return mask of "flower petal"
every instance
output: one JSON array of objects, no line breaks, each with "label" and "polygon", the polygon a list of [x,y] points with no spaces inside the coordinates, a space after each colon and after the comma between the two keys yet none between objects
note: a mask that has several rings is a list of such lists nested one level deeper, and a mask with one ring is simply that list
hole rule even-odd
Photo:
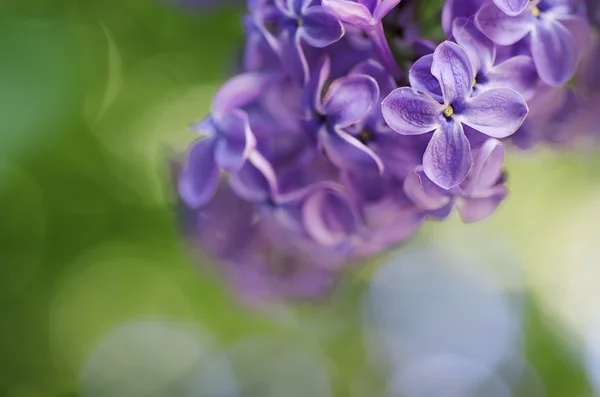
[{"label": "flower petal", "polygon": [[511,45],[516,43],[528,34],[534,27],[536,19],[530,12],[525,11],[516,16],[509,16],[492,3],[488,2],[480,8],[475,17],[475,21],[478,28],[490,39],[497,44],[502,45]]},{"label": "flower petal", "polygon": [[296,83],[302,86],[305,85],[309,78],[309,67],[302,43],[300,32],[287,29],[282,33],[281,37],[282,49],[281,60],[285,70],[289,72]]},{"label": "flower petal", "polygon": [[446,0],[442,9],[442,28],[447,37],[451,37],[452,33],[453,21],[457,18],[471,18],[479,8],[483,2],[483,0]]},{"label": "flower petal", "polygon": [[215,160],[222,169],[228,172],[235,172],[240,169],[251,151],[255,149],[256,145],[256,139],[252,133],[246,112],[238,109],[222,116],[219,120],[218,125],[220,134],[215,145]]},{"label": "flower petal", "polygon": [[303,17],[303,23],[300,29],[303,39],[312,46],[320,48],[325,47],[339,40],[344,34],[344,29],[342,23],[335,17],[329,13],[321,6],[316,6],[308,8]]},{"label": "flower petal", "polygon": [[365,6],[369,11],[372,15],[373,14],[378,4],[381,0],[355,0],[356,2],[361,4]]},{"label": "flower petal", "polygon": [[379,89],[376,82],[372,77],[364,75],[351,75],[335,80],[330,86],[323,102],[323,108],[324,114],[328,116],[332,124],[341,128],[347,127],[360,121],[367,117],[376,105],[379,98]]},{"label": "flower petal", "polygon": [[557,16],[557,20],[572,34],[576,41],[580,59],[589,53],[589,49],[593,44],[593,35],[590,29],[590,25],[586,19],[577,15],[563,15]]},{"label": "flower petal", "polygon": [[552,86],[559,86],[565,84],[573,75],[575,71],[578,59],[577,48],[577,44],[573,35],[559,22],[549,19],[540,19],[531,35],[531,53],[539,75],[542,81]]},{"label": "flower petal", "polygon": [[422,167],[418,167],[405,178],[403,187],[406,194],[413,203],[422,210],[431,211],[439,210],[440,209],[447,205],[450,200],[448,192],[431,181],[425,174]]},{"label": "flower petal", "polygon": [[502,11],[508,15],[513,16],[520,14],[524,10],[528,4],[530,0],[492,0]]},{"label": "flower petal", "polygon": [[472,89],[472,83],[475,76],[471,63],[465,50],[456,44],[449,41],[445,41],[437,47],[433,55],[433,59],[431,71],[434,76],[438,79],[442,88],[445,104],[450,105],[457,101],[462,101],[470,96]]},{"label": "flower petal", "polygon": [[372,59],[368,59],[354,66],[349,73],[350,75],[359,74],[373,77],[377,83],[379,88],[380,96],[386,96],[397,87],[394,80],[383,66],[378,62]]},{"label": "flower petal", "polygon": [[477,196],[481,197],[486,191],[498,184],[501,179],[503,173],[502,169],[504,161],[504,145],[499,141],[495,139],[489,139],[475,152],[473,166],[468,177],[468,183],[463,189],[466,196],[474,197]]},{"label": "flower petal", "polygon": [[376,8],[373,14],[373,18],[378,21],[382,20],[387,14],[399,4],[401,0],[382,0]]},{"label": "flower petal", "polygon": [[465,105],[459,116],[460,121],[478,131],[495,138],[504,138],[514,133],[521,125],[525,119],[528,113],[528,107],[526,102],[521,95],[512,89],[504,88],[497,88],[485,92],[470,99]]},{"label": "flower petal", "polygon": [[455,40],[467,53],[472,63],[475,73],[484,72],[490,69],[495,62],[496,54],[496,48],[493,42],[482,33],[476,26],[472,18],[457,18],[454,20],[452,33]]},{"label": "flower petal", "polygon": [[303,223],[308,234],[317,242],[327,247],[335,247],[341,245],[357,232],[359,223],[357,214],[350,202],[348,198],[341,193],[331,189],[324,189],[317,192],[308,198],[303,205],[302,213]]},{"label": "flower petal", "polygon": [[268,161],[258,152],[254,152],[247,162],[246,161],[238,172],[230,175],[229,180],[230,185],[237,194],[247,200],[259,202],[264,201],[270,198],[274,198],[277,194],[277,186],[276,175]]},{"label": "flower petal", "polygon": [[323,127],[319,132],[319,143],[322,147],[330,161],[342,170],[366,170],[370,172],[383,172],[384,167],[380,158],[370,149],[354,137],[343,131],[333,128]]},{"label": "flower petal", "polygon": [[330,13],[342,21],[366,29],[370,29],[373,23],[373,19],[371,13],[368,8],[361,4],[352,1],[344,0],[322,0],[322,6]]},{"label": "flower petal", "polygon": [[491,215],[508,195],[508,189],[503,185],[499,185],[489,196],[481,198],[464,198],[456,201],[456,207],[462,220],[467,223],[477,222],[483,220]]},{"label": "flower petal", "polygon": [[386,97],[382,103],[382,110],[383,116],[388,125],[395,131],[404,135],[411,135],[427,133],[440,126],[441,116],[445,107],[426,94],[413,88],[404,87],[394,90],[391,94]]},{"label": "flower petal", "polygon": [[212,102],[211,111],[213,118],[218,119],[223,115],[234,109],[243,107],[255,101],[260,97],[272,80],[272,76],[266,73],[248,72],[234,77],[226,82],[215,95]]},{"label": "flower petal", "polygon": [[518,92],[527,100],[531,99],[535,94],[539,84],[539,80],[536,68],[531,57],[523,55],[518,55],[507,60],[491,68],[486,76],[488,81],[485,84],[486,89],[499,88],[511,88]]},{"label": "flower petal", "polygon": [[187,206],[191,208],[197,208],[202,206],[208,202],[215,193],[219,180],[220,172],[214,160],[213,152],[214,148],[214,139],[204,139],[194,144],[189,153],[187,163],[179,176],[178,185],[179,194]]},{"label": "flower petal", "polygon": [[304,14],[307,9],[313,1],[314,0],[287,0],[287,8],[291,11],[297,16],[300,16]]},{"label": "flower petal", "polygon": [[458,185],[464,180],[468,173],[472,163],[472,156],[469,142],[465,136],[462,126],[458,121],[451,119],[441,125],[434,133],[425,152],[423,159],[423,164],[424,172],[430,180],[439,186],[445,189],[449,189]]},{"label": "flower petal", "polygon": [[312,117],[314,112],[321,114],[323,114],[323,107],[322,98],[324,85],[329,77],[331,68],[329,57],[324,56],[314,68],[308,82],[304,88],[302,99],[303,106],[306,113],[305,117],[310,118]]},{"label": "flower petal", "polygon": [[433,55],[429,54],[418,59],[412,66],[409,72],[409,80],[411,87],[424,92],[429,95],[438,102],[443,102],[441,86],[438,80],[431,72],[431,68],[433,60]]}]

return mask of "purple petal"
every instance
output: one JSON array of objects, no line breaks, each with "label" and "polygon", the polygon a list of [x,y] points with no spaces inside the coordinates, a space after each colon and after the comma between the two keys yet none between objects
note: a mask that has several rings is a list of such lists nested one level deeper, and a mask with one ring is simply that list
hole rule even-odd
[{"label": "purple petal", "polygon": [[411,135],[427,133],[437,128],[440,124],[444,106],[440,104],[426,94],[413,88],[404,87],[395,90],[382,101],[382,110],[383,116],[388,125],[395,131],[404,135]]},{"label": "purple petal", "polygon": [[448,192],[431,181],[425,174],[421,167],[420,167],[409,174],[404,181],[404,191],[411,201],[421,209],[428,211],[433,211],[438,210],[447,205],[450,200]]},{"label": "purple petal", "polygon": [[443,102],[442,90],[439,82],[435,76],[431,72],[431,68],[433,60],[433,55],[429,54],[418,59],[412,66],[409,72],[409,80],[411,87],[421,91],[429,95],[438,102]]},{"label": "purple petal", "polygon": [[490,39],[497,44],[502,45],[513,45],[527,35],[534,27],[536,19],[528,10],[516,16],[509,16],[501,10],[493,3],[489,2],[484,4],[477,13],[475,17],[475,21],[478,28]]},{"label": "purple petal", "polygon": [[215,161],[222,169],[228,172],[235,172],[240,169],[250,152],[256,148],[256,140],[250,128],[247,114],[243,111],[238,109],[222,116],[219,120],[218,124],[220,135],[217,140],[215,147]]},{"label": "purple petal", "polygon": [[313,70],[309,80],[304,90],[302,101],[308,118],[312,117],[314,112],[321,114],[323,114],[323,107],[322,102],[323,88],[330,74],[330,62],[329,57],[325,56],[320,61]]},{"label": "purple petal", "polygon": [[495,139],[488,139],[477,151],[474,157],[473,166],[469,175],[467,184],[464,188],[466,195],[473,196],[478,195],[478,192],[484,192],[497,184],[501,178],[504,159],[504,147],[502,143]]},{"label": "purple petal", "polygon": [[492,0],[502,11],[508,15],[513,16],[520,14],[524,10],[528,4],[530,0]]},{"label": "purple petal", "polygon": [[577,44],[574,37],[563,25],[556,21],[549,19],[540,19],[538,24],[531,34],[531,53],[539,75],[542,81],[552,86],[559,86],[565,84],[574,74],[578,58],[577,53]]},{"label": "purple petal", "polygon": [[304,14],[307,9],[313,1],[314,0],[287,0],[287,8],[291,11],[297,16],[300,16]]},{"label": "purple petal", "polygon": [[237,173],[230,175],[229,182],[233,190],[241,197],[247,200],[259,202],[264,201],[276,195],[276,177],[274,171],[266,159],[256,151]]},{"label": "purple petal", "polygon": [[373,151],[363,144],[357,139],[341,130],[324,127],[319,132],[319,142],[330,160],[334,164],[342,170],[363,170],[381,173],[384,167],[382,161]]},{"label": "purple petal", "polygon": [[468,173],[472,163],[471,151],[469,142],[465,136],[462,126],[458,121],[451,119],[441,125],[434,133],[425,152],[423,159],[423,166],[425,174],[436,184],[445,189],[449,189],[460,184],[464,180]]},{"label": "purple petal", "polygon": [[199,121],[190,124],[190,129],[194,132],[203,135],[207,137],[214,137],[218,135],[218,129],[212,116],[210,115]]},{"label": "purple petal", "polygon": [[211,112],[216,120],[233,109],[244,107],[258,99],[272,80],[272,76],[266,73],[248,72],[234,77],[224,84],[215,95],[211,108]]},{"label": "purple petal", "polygon": [[573,35],[576,41],[580,56],[587,54],[588,50],[593,43],[592,39],[593,35],[590,29],[590,25],[586,19],[577,15],[562,15],[555,18]]},{"label": "purple petal", "polygon": [[464,18],[471,18],[477,11],[483,2],[483,0],[446,0],[442,9],[442,28],[447,37],[452,37],[452,27],[454,19],[463,17]]},{"label": "purple petal", "polygon": [[468,56],[472,63],[475,73],[484,72],[491,68],[495,61],[496,55],[496,48],[493,42],[484,35],[475,25],[473,19],[457,18],[453,24],[453,36],[456,42],[467,52]]},{"label": "purple petal", "polygon": [[384,198],[387,192],[387,185],[383,175],[377,172],[366,172],[363,170],[357,170],[349,171],[347,170],[341,174],[341,181],[348,190],[348,193],[359,203],[363,205],[376,202]]},{"label": "purple petal", "polygon": [[[255,204],[242,199],[225,183],[220,183],[215,194],[207,204],[192,212],[194,216],[189,224],[186,232],[194,246],[198,246],[215,259],[222,260],[229,260],[234,259],[245,250],[251,240],[252,222],[255,215]],[[182,214],[181,217],[192,214]]]},{"label": "purple petal", "polygon": [[378,21],[382,20],[389,12],[399,4],[401,0],[382,0],[376,8],[373,14],[374,19]]},{"label": "purple petal", "polygon": [[468,198],[457,200],[456,207],[463,221],[467,223],[477,222],[483,220],[491,215],[497,208],[501,202],[505,199],[508,194],[508,191],[504,185],[498,185],[493,193],[486,197],[480,198]]},{"label": "purple petal", "polygon": [[528,107],[526,102],[521,95],[512,89],[504,88],[498,88],[487,91],[468,100],[459,117],[460,121],[478,131],[495,138],[504,138],[514,133],[521,125],[525,119],[528,113]]},{"label": "purple petal", "polygon": [[532,98],[536,92],[539,82],[536,68],[531,57],[522,55],[518,55],[507,60],[491,68],[486,76],[488,81],[485,84],[486,89],[499,88],[510,88],[520,93],[524,99],[528,100]]},{"label": "purple petal", "polygon": [[380,0],[355,0],[356,2],[361,4],[365,6],[369,11],[369,13],[373,14]]},{"label": "purple petal", "polygon": [[458,45],[449,41],[445,41],[437,47],[433,55],[433,59],[431,71],[433,75],[437,78],[441,86],[445,102],[448,105],[452,104],[457,101],[462,101],[470,96],[472,89],[472,83],[475,76],[471,63],[465,51]]},{"label": "purple petal", "polygon": [[330,13],[342,21],[366,29],[371,29],[373,23],[373,19],[371,13],[368,8],[361,4],[352,1],[344,0],[322,0],[322,6]]},{"label": "purple petal", "polygon": [[373,77],[377,83],[380,91],[380,96],[386,96],[396,88],[396,84],[393,78],[389,75],[384,67],[378,62],[372,59],[368,59],[360,63],[351,69],[350,74],[361,74]]},{"label": "purple petal", "polygon": [[324,114],[328,116],[332,125],[344,128],[363,120],[372,110],[377,103],[379,96],[379,90],[376,82],[372,77],[364,75],[351,75],[336,80],[331,85],[325,97],[323,104],[323,108]]},{"label": "purple petal", "polygon": [[436,45],[435,43],[429,40],[422,38],[418,38],[413,42],[412,47],[415,57],[419,58],[423,56],[431,54],[435,51]]},{"label": "purple petal", "polygon": [[305,201],[302,215],[306,231],[314,240],[324,246],[331,247],[335,247],[347,241],[358,229],[358,216],[347,198],[340,193],[330,189],[324,189],[314,194]]},{"label": "purple petal", "polygon": [[297,84],[304,85],[309,78],[309,66],[302,46],[301,35],[299,31],[286,30],[281,34],[282,50],[282,58],[281,60],[285,68]]},{"label": "purple petal", "polygon": [[303,39],[312,46],[320,48],[325,47],[339,40],[344,34],[344,30],[343,26],[339,20],[329,13],[322,6],[316,6],[308,8],[303,17],[303,23],[300,28]]},{"label": "purple petal", "polygon": [[189,153],[187,163],[179,176],[178,185],[179,194],[187,206],[191,208],[197,208],[202,206],[208,202],[215,193],[219,180],[220,172],[214,160],[213,152],[214,148],[214,139],[204,139],[194,144]]}]

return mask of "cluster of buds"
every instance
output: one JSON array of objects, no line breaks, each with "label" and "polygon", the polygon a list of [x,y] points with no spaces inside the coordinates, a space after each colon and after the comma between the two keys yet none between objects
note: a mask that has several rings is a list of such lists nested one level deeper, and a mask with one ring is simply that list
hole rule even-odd
[{"label": "cluster of buds", "polygon": [[239,74],[224,84],[214,97],[210,115],[192,126],[199,137],[191,146],[185,158],[176,168],[182,223],[187,240],[217,262],[219,271],[244,299],[267,301],[274,299],[316,299],[332,287],[345,267],[400,245],[427,220],[444,220],[455,209],[465,222],[475,222],[490,216],[507,195],[503,165],[505,147],[528,149],[541,142],[564,144],[593,130],[600,120],[594,109],[600,105],[600,46],[593,30],[599,19],[596,1],[574,0],[447,0],[441,11],[441,25],[446,41],[423,37],[418,18],[420,0],[248,0],[248,12],[244,17],[245,41]]}]

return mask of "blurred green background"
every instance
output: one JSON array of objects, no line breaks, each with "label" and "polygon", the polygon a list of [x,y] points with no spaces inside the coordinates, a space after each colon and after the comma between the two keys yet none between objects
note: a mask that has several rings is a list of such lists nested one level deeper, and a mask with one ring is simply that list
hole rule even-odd
[{"label": "blurred green background", "polygon": [[[100,395],[82,392],[82,371],[94,350],[110,331],[129,320],[146,319],[187,324],[215,352],[249,338],[275,339],[305,351],[315,351],[331,389],[338,396],[382,396],[380,371],[367,365],[369,354],[363,343],[361,303],[374,267],[354,270],[326,303],[288,307],[266,312],[246,310],[210,272],[199,271],[190,261],[174,226],[168,159],[194,138],[186,126],[206,114],[214,91],[230,75],[243,38],[240,20],[243,10],[231,7],[208,13],[196,12],[150,0],[2,0],[0,10],[0,395],[11,397],[56,397]],[[600,251],[597,228],[600,217],[600,162],[593,153],[555,153],[544,151],[513,155],[509,163],[511,196],[492,220],[476,225],[463,225],[455,219],[443,224],[429,224],[406,246],[437,247],[444,252],[463,254],[471,249],[489,258],[500,280],[506,253],[516,265],[519,283],[499,282],[504,292],[518,292],[523,300],[523,353],[536,372],[542,395],[518,384],[512,388],[515,396],[591,397],[590,370],[585,361],[588,331],[600,312]],[[164,346],[166,356],[184,359],[185,345],[173,346],[168,332],[149,343]],[[275,390],[268,395],[297,395]],[[266,351],[251,344],[262,358]],[[143,395],[170,395],[139,392]]]}]

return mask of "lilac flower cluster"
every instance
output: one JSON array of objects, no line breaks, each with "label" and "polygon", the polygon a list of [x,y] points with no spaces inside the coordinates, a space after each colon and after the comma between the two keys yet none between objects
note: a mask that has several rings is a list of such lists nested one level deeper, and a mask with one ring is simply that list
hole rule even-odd
[{"label": "lilac flower cluster", "polygon": [[248,13],[243,20],[246,38],[239,74],[224,84],[214,97],[210,116],[192,126],[201,137],[192,145],[177,174],[182,220],[191,243],[220,263],[220,271],[244,298],[261,301],[277,298],[313,300],[332,287],[347,264],[373,256],[399,245],[427,219],[442,220],[455,208],[465,222],[476,222],[490,216],[507,195],[503,166],[505,146],[513,144],[525,149],[540,141],[566,141],[576,125],[580,131],[600,121],[593,110],[600,102],[600,48],[588,21],[597,22],[595,3],[575,0],[447,0],[441,12],[441,25],[448,39],[438,44],[421,36],[417,0],[248,0]]}]

